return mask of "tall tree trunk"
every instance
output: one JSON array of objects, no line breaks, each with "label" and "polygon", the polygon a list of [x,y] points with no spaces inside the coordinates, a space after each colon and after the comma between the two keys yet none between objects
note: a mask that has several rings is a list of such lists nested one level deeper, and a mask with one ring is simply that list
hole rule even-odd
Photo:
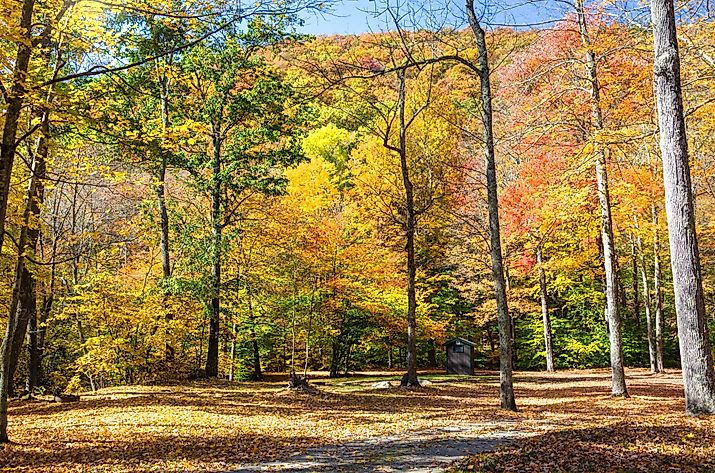
[{"label": "tall tree trunk", "polygon": [[212,206],[211,211],[212,238],[211,259],[211,286],[210,291],[211,295],[210,304],[209,335],[205,369],[207,377],[218,377],[219,352],[220,306],[221,266],[222,225],[221,218],[221,186],[220,182],[221,162],[221,139],[217,131],[213,139],[213,161],[211,199]]},{"label": "tall tree trunk", "polygon": [[296,331],[297,311],[296,307],[298,290],[297,285],[297,276],[295,266],[292,271],[292,306],[291,329],[291,362],[290,364],[291,368],[290,372],[291,378],[295,377],[296,343]]},{"label": "tall tree trunk", "polygon": [[[646,321],[647,340],[648,344],[650,368],[653,373],[657,372],[655,349],[651,312],[651,302],[650,293],[647,275],[647,269],[642,246],[642,240],[639,233],[636,237],[636,245],[638,254],[641,277],[642,282]],[[634,222],[636,227],[636,231],[639,232],[637,217],[634,215]]]},{"label": "tall tree trunk", "polygon": [[253,354],[253,369],[252,380],[259,381],[263,379],[259,347],[258,340],[255,329],[256,321],[254,311],[253,312],[252,295],[250,288],[247,292],[249,327],[249,336],[250,336]]},{"label": "tall tree trunk", "polygon": [[160,166],[157,173],[157,183],[156,188],[157,204],[160,220],[160,249],[162,265],[162,278],[169,279],[171,275],[169,240],[169,228],[168,213],[165,198],[165,183],[167,168],[166,156],[162,156]]},{"label": "tall tree trunk", "polygon": [[509,321],[510,323],[510,337],[512,348],[512,370],[515,370],[518,360],[519,353],[518,348],[516,344],[517,337],[516,332],[516,319],[513,313],[510,313]]},{"label": "tall tree trunk", "polygon": [[[17,146],[17,137],[18,125],[26,94],[25,82],[27,78],[33,43],[32,30],[32,22],[35,0],[23,0],[19,26],[23,36],[22,40],[17,42],[17,49],[11,85],[3,95],[6,102],[2,135],[2,139],[0,143],[0,249],[4,240],[6,217],[11,175]],[[8,441],[0,422],[0,442]],[[2,402],[0,398],[0,410],[2,410]]]},{"label": "tall tree trunk", "polygon": [[349,343],[347,348],[346,353],[344,364],[344,374],[346,377],[349,375],[350,361],[352,348],[353,344]]},{"label": "tall tree trunk", "polygon": [[[165,179],[167,167],[166,164],[166,157],[162,155],[160,167],[157,174],[158,181],[155,189],[160,220],[160,249],[162,265],[162,279],[165,284],[171,278],[171,271],[169,247],[169,229],[168,214],[165,199]],[[173,315],[169,310],[164,316],[166,324],[165,333],[166,338],[164,350],[165,352],[165,360],[169,362],[173,361],[175,356],[175,350],[170,341],[171,333],[170,324],[173,319]],[[168,289],[164,284],[164,303],[169,295]]]},{"label": "tall tree trunk", "polygon": [[[13,382],[17,369],[21,352],[26,339],[29,322],[32,315],[32,309],[30,305],[34,306],[35,294],[35,280],[27,267],[27,260],[22,264],[20,279],[20,288],[18,294],[19,299],[17,305],[17,325],[11,341],[10,364],[10,386],[9,395],[15,395],[15,389]],[[30,250],[29,236],[26,251]]]},{"label": "tall tree trunk", "polygon": [[406,358],[407,372],[401,384],[406,387],[420,387],[417,377],[416,324],[416,270],[415,247],[415,236],[416,218],[414,204],[414,195],[413,186],[409,173],[409,168],[407,160],[407,121],[405,116],[406,88],[405,72],[403,70],[398,73],[399,87],[398,105],[399,109],[399,153],[402,177],[405,194],[405,215],[404,228],[406,235],[408,308],[407,315],[407,354]]},{"label": "tall tree trunk", "polygon": [[544,336],[546,360],[546,370],[549,372],[555,372],[553,357],[552,336],[549,311],[548,312],[547,294],[547,290],[545,272],[543,267],[542,254],[542,248],[540,244],[536,249],[536,256],[539,275],[540,297]]},{"label": "tall tree trunk", "polygon": [[633,315],[639,329],[641,327],[640,310],[639,282],[638,277],[639,271],[638,267],[639,263],[636,248],[636,243],[634,239],[632,239],[631,244],[632,280],[633,304]]},{"label": "tall tree trunk", "polygon": [[[49,112],[46,108],[40,108],[38,114],[40,125],[40,135],[37,140],[37,146],[33,153],[33,163],[26,197],[22,231],[25,231],[25,244],[23,252],[31,255],[35,254],[40,233],[39,225],[40,209],[44,199],[44,180],[46,176],[46,164],[49,152],[48,140],[50,131]],[[10,359],[10,377],[11,383],[17,368],[20,354],[26,337],[29,321],[36,317],[36,281],[35,276],[28,267],[29,260],[22,256],[21,279],[17,302],[18,318],[17,328],[13,335]],[[47,101],[51,100],[50,94]]]},{"label": "tall tree trunk", "polygon": [[35,387],[39,386],[42,381],[42,362],[45,343],[46,328],[45,324],[48,319],[52,309],[54,298],[54,292],[56,277],[57,239],[54,238],[51,245],[50,256],[50,275],[49,282],[43,293],[43,299],[39,309],[39,314],[35,310],[35,317],[30,319],[28,342],[28,375],[26,381],[26,389],[29,393],[33,392]]},{"label": "tall tree trunk", "polygon": [[[52,306],[56,269],[57,238],[52,241],[50,262],[51,268],[49,289],[42,306],[38,323],[37,298],[37,290],[38,284],[35,274],[25,268],[27,283],[27,291],[20,300],[20,311],[27,314],[29,329],[27,337],[28,355],[28,371],[26,381],[26,389],[30,396],[40,381],[42,355],[45,338],[45,330],[44,326]],[[35,255],[40,235],[40,222],[41,208],[44,202],[45,192],[44,182],[47,172],[47,163],[49,159],[50,121],[50,107],[44,105],[38,109],[40,124],[40,134],[37,145],[33,178],[35,178],[34,189],[30,203],[30,212],[34,221],[30,228],[28,235],[28,247]],[[44,62],[50,64],[52,60],[51,49],[52,43],[49,29],[42,34],[40,44]],[[57,78],[65,63],[61,59],[62,45],[56,45],[56,56],[53,69],[53,79]],[[46,93],[46,104],[51,104],[54,99],[54,86],[50,86]],[[60,15],[64,15],[74,0],[64,0]]]},{"label": "tall tree trunk", "polygon": [[654,33],[654,73],[657,95],[659,130],[665,192],[665,200],[669,234],[671,261],[682,369],[687,414],[715,414],[715,377],[706,321],[694,208],[680,77],[680,63],[673,0],[651,0],[651,10]]},{"label": "tall tree trunk", "polygon": [[[33,161],[23,216],[23,222],[18,240],[18,254],[5,334],[0,351],[0,443],[8,442],[7,427],[7,402],[17,361],[29,318],[29,303],[28,296],[34,297],[34,287],[27,287],[31,284],[29,271],[27,267],[27,253],[33,250],[36,245],[40,229],[30,228],[35,224],[32,220],[39,215],[39,207],[38,196],[43,193],[42,184],[38,177],[40,173],[44,177],[45,169],[45,152],[41,153],[36,152]],[[45,139],[41,138],[39,143],[44,143]],[[21,308],[21,299],[25,305]]]},{"label": "tall tree trunk", "polygon": [[475,13],[473,0],[466,0],[466,10],[470,27],[474,35],[479,53],[479,60],[482,106],[482,117],[484,129],[484,137],[490,238],[491,252],[492,272],[498,316],[500,355],[500,398],[501,408],[516,411],[516,405],[513,387],[512,363],[513,351],[513,342],[510,332],[510,319],[507,302],[500,236],[500,228],[498,208],[498,200],[492,112],[492,101],[488,53],[484,31],[481,27]]},{"label": "tall tree trunk", "polygon": [[309,367],[310,351],[310,340],[312,333],[313,302],[313,293],[311,293],[311,302],[309,307],[308,318],[308,323],[306,332],[305,349],[304,372],[303,377],[307,380],[307,372]]},{"label": "tall tree trunk", "polygon": [[[23,269],[23,257],[19,256],[17,261],[15,271],[15,278],[12,290],[10,309],[8,315],[5,333],[2,344],[0,348],[0,443],[5,443],[9,442],[7,430],[8,421],[7,417],[8,403],[8,397],[12,381],[11,376],[11,365],[12,343],[13,338],[18,326],[18,310],[19,292],[21,289]],[[21,236],[19,243],[19,250],[21,256],[25,246],[24,236]]]},{"label": "tall tree trunk", "polygon": [[[31,395],[40,382],[40,372],[41,356],[44,337],[38,337],[37,285],[35,274],[28,270],[25,264],[23,279],[25,290],[22,294],[19,303],[19,310],[28,321],[27,340],[28,358],[27,373],[25,389]],[[37,167],[38,182],[35,194],[35,198],[32,203],[32,213],[38,219],[40,215],[40,206],[44,199],[44,186],[42,181],[45,177],[46,161],[48,150],[46,140],[43,136],[41,140],[45,142],[37,153],[41,156],[42,164]],[[28,248],[35,254],[40,232],[36,221],[29,233]],[[49,122],[47,118],[47,126],[43,126],[43,133],[49,133]],[[17,348],[20,349],[21,342]]]},{"label": "tall tree trunk", "polygon": [[654,265],[654,275],[655,323],[655,358],[656,372],[660,373],[664,373],[663,338],[663,298],[661,284],[660,248],[658,226],[659,222],[657,209],[654,203],[651,208],[652,213],[653,233]]},{"label": "tall tree trunk", "polygon": [[[162,129],[163,134],[160,160],[157,176],[156,194],[159,217],[160,243],[160,250],[162,266],[162,277],[165,284],[171,277],[170,247],[169,238],[169,221],[166,203],[166,179],[167,167],[166,136],[170,127],[169,104],[169,79],[164,72],[160,72],[160,76],[158,81],[160,98]],[[166,327],[165,332],[166,339],[165,346],[165,359],[170,362],[174,360],[175,350],[170,342],[171,334],[171,323],[174,315],[168,311],[165,316]],[[164,299],[168,297],[168,288],[164,286]]]},{"label": "tall tree trunk", "polygon": [[[170,251],[169,242],[169,222],[165,196],[167,164],[167,154],[165,150],[165,137],[162,138],[161,160],[158,175],[158,182],[156,191],[157,195],[157,202],[160,220],[160,241],[163,279],[167,279],[171,277]],[[163,76],[160,80],[160,89],[161,107],[162,127],[164,135],[167,133],[170,125],[169,108],[169,82],[167,77]]]},{"label": "tall tree trunk", "polygon": [[27,392],[31,395],[40,382],[41,374],[40,370],[42,353],[38,335],[38,318],[37,309],[30,316],[28,328],[27,347],[28,345],[28,357],[27,374],[25,388]]},{"label": "tall tree trunk", "polygon": [[[511,366],[514,371],[518,360],[518,348],[516,345],[516,320],[513,312],[509,312],[509,333],[512,349]],[[510,279],[508,262],[506,262],[502,259],[504,268],[505,286],[505,290],[507,301],[511,290],[511,279]]]},{"label": "tall tree trunk", "polygon": [[605,274],[605,288],[606,304],[605,313],[608,329],[610,348],[610,357],[612,372],[612,395],[627,397],[622,348],[621,323],[618,308],[618,283],[614,244],[608,179],[605,152],[599,142],[599,135],[604,126],[600,104],[600,89],[595,54],[592,49],[588,33],[584,8],[583,0],[576,0],[575,4],[581,38],[586,51],[586,60],[592,110],[591,124],[593,131],[593,141],[595,156],[595,165],[601,217],[601,238],[603,246],[603,258]]}]

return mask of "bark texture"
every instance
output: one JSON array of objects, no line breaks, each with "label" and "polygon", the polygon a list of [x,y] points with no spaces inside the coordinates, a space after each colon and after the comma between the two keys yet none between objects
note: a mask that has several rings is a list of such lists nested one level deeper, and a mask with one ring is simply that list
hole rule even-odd
[{"label": "bark texture", "polygon": [[496,168],[494,143],[492,101],[489,61],[485,33],[480,24],[475,13],[473,0],[466,0],[466,10],[470,27],[475,38],[479,55],[480,80],[482,104],[482,117],[484,129],[484,141],[486,168],[490,242],[491,249],[492,275],[497,306],[499,333],[500,359],[500,394],[501,408],[515,411],[517,409],[514,395],[512,370],[513,354],[513,340],[511,334],[510,319],[506,294],[506,287],[501,247]]},{"label": "bark texture", "polygon": [[[32,29],[32,21],[35,4],[35,0],[23,0],[19,26],[23,34],[23,40],[18,42],[11,85],[3,95],[6,103],[5,108],[2,138],[0,145],[0,249],[4,240],[6,216],[11,175],[17,146],[17,137],[18,125],[26,94],[25,83],[27,77],[32,51],[33,42]],[[8,441],[0,431],[0,441]]]},{"label": "bark texture", "polygon": [[654,34],[654,71],[665,195],[665,203],[668,226],[676,313],[686,405],[686,412],[690,414],[715,414],[715,378],[706,322],[698,245],[695,226],[695,217],[682,98],[680,75],[680,62],[677,39],[673,0],[651,0],[651,11]]},{"label": "bark texture", "polygon": [[[162,277],[165,283],[171,278],[170,246],[169,245],[169,221],[166,203],[166,185],[167,163],[167,153],[164,147],[164,138],[162,138],[162,144],[160,160],[157,176],[156,194],[159,217],[160,243],[160,250],[162,266]],[[166,134],[170,125],[169,116],[169,80],[164,74],[159,79],[162,125],[164,134]],[[165,359],[170,362],[174,360],[175,354],[175,350],[170,342],[171,336],[171,330],[170,325],[174,315],[168,311],[165,316],[166,327],[165,332],[166,337],[165,348]],[[170,295],[168,289],[165,284],[164,289],[165,301]]]},{"label": "bark texture", "polygon": [[39,326],[36,307],[36,297],[35,299],[35,311],[31,315],[29,320],[27,340],[28,356],[28,372],[26,380],[25,389],[28,393],[32,394],[37,386],[40,384],[41,372],[41,364],[42,354],[38,329]]},{"label": "bark texture", "polygon": [[633,315],[636,322],[640,329],[641,324],[640,315],[640,305],[639,288],[638,277],[639,271],[638,269],[639,265],[635,241],[631,241],[632,263],[632,281],[633,303]]},{"label": "bark texture", "polygon": [[[43,192],[43,187],[39,178],[40,174],[44,177],[45,168],[46,143],[42,146],[45,150],[42,154],[36,153],[32,167],[23,216],[23,222],[18,240],[18,255],[15,267],[14,280],[5,333],[0,350],[0,443],[9,441],[7,433],[7,403],[13,377],[20,351],[26,332],[31,310],[30,304],[35,301],[35,289],[34,280],[27,266],[28,262],[27,253],[33,253],[39,236],[39,230],[32,228],[34,221],[39,215],[39,207]],[[44,136],[39,142],[45,142]]]},{"label": "bark texture", "polygon": [[216,131],[213,141],[213,178],[211,196],[212,209],[211,213],[212,235],[212,250],[211,261],[212,271],[209,308],[209,335],[205,371],[207,377],[218,377],[220,312],[221,261],[222,230],[221,219],[221,187],[220,183],[221,161],[221,137]]},{"label": "bark texture", "polygon": [[577,0],[575,4],[579,27],[579,32],[586,51],[585,55],[592,111],[591,125],[593,132],[593,139],[595,159],[595,164],[601,221],[601,238],[603,247],[603,258],[605,277],[605,296],[606,300],[605,317],[607,322],[610,347],[610,357],[612,372],[612,396],[627,396],[622,349],[621,324],[618,308],[618,283],[613,234],[609,187],[607,171],[605,151],[599,143],[599,135],[603,127],[603,118],[600,102],[600,87],[598,79],[598,71],[595,54],[591,46],[587,26],[583,0]]},{"label": "bark texture", "polygon": [[[169,222],[166,204],[166,190],[167,153],[162,145],[157,188],[156,187],[157,203],[160,220],[160,244],[163,279],[171,278],[170,250],[169,243]],[[162,126],[164,133],[167,133],[170,125],[169,110],[169,80],[164,74],[159,81],[160,88],[161,108]]]},{"label": "bark texture", "polygon": [[165,182],[167,167],[166,158],[162,156],[159,170],[157,175],[158,182],[156,186],[157,204],[160,220],[160,246],[162,266],[162,275],[165,280],[171,277],[171,271],[169,245],[169,224],[165,196]]},{"label": "bark texture", "polygon": [[406,387],[420,387],[417,375],[416,328],[416,274],[415,241],[416,214],[415,213],[413,184],[410,178],[407,157],[407,120],[405,116],[406,88],[405,72],[401,70],[398,74],[399,82],[399,95],[398,100],[400,129],[399,134],[399,153],[403,183],[405,194],[405,215],[404,228],[406,237],[408,306],[407,319],[408,324],[407,337],[407,372],[403,379],[401,384]]}]

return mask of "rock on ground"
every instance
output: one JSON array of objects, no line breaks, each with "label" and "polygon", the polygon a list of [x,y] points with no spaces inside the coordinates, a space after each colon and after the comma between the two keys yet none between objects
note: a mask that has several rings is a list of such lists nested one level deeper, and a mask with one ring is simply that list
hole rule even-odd
[{"label": "rock on ground", "polygon": [[381,381],[372,384],[371,387],[375,389],[388,389],[392,387],[392,384],[388,381]]}]

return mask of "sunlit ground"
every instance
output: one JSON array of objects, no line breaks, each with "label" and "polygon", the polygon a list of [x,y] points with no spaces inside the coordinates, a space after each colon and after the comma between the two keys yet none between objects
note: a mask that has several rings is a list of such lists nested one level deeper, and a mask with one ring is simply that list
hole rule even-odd
[{"label": "sunlit ground", "polygon": [[498,409],[498,374],[485,371],[473,377],[449,377],[432,373],[421,377],[433,383],[421,390],[375,389],[372,384],[386,380],[399,381],[399,373],[375,373],[338,379],[312,377],[321,394],[316,396],[287,391],[284,377],[275,376],[262,383],[195,382],[174,386],[134,386],[113,388],[82,396],[80,403],[12,402],[10,433],[13,443],[0,453],[0,469],[7,471],[40,472],[63,471],[204,471],[229,470],[245,463],[285,458],[311,447],[444,426],[483,423],[485,432],[509,428],[523,431],[525,436],[514,445],[481,456],[464,466],[466,471],[642,471],[715,471],[715,421],[684,416],[680,373],[652,375],[645,370],[627,370],[631,399],[611,399],[609,370],[581,370],[552,374],[519,372],[516,376],[517,414]]}]

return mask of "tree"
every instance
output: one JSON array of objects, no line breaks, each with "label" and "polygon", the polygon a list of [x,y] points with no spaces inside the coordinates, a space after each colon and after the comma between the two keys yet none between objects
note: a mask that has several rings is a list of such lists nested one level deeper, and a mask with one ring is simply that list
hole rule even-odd
[{"label": "tree", "polygon": [[[190,14],[186,14],[184,18],[166,18],[151,12],[139,11],[129,11],[118,16],[119,26],[126,31],[116,56],[126,56],[132,62],[140,61],[147,56],[155,59],[127,71],[127,76],[116,86],[125,96],[125,115],[139,110],[141,118],[131,126],[121,126],[132,136],[138,137],[137,141],[128,143],[131,152],[132,146],[140,149],[136,153],[151,171],[156,181],[154,186],[158,217],[158,225],[163,283],[167,286],[171,273],[169,222],[166,199],[166,177],[173,151],[170,140],[172,119],[173,83],[172,76],[176,75],[175,67],[180,57],[178,51],[184,41],[200,34],[188,27]],[[171,357],[172,347],[167,346],[167,357]]]},{"label": "tree", "polygon": [[[656,361],[656,354],[651,311],[652,306],[646,265],[641,236],[639,234],[634,237],[638,260],[638,269],[640,272],[642,284],[644,304],[645,305],[646,327],[650,368],[653,373],[658,372]],[[636,232],[640,231],[639,230],[637,218],[638,217],[634,216],[634,221]],[[634,270],[634,281],[636,272]]]},{"label": "tree", "polygon": [[546,360],[546,369],[549,373],[555,371],[553,356],[552,335],[550,318],[547,299],[547,291],[545,271],[544,272],[542,257],[542,246],[540,243],[536,249],[536,254],[538,270],[540,302],[541,304],[542,319],[544,334],[544,345]]},{"label": "tree", "polygon": [[[18,20],[16,42],[17,50],[13,68],[12,81],[9,88],[3,87],[2,94],[7,105],[4,117],[2,136],[0,147],[0,249],[4,240],[7,209],[11,176],[18,142],[17,137],[18,127],[27,89],[28,72],[34,44],[37,39],[32,32],[32,23],[35,6],[35,0],[23,0]],[[7,436],[0,425],[0,442],[7,441]],[[2,382],[7,383],[7,373],[2,373]],[[0,398],[0,411],[4,410],[4,404]]]},{"label": "tree", "polygon": [[401,172],[404,189],[404,198],[405,210],[402,224],[406,240],[407,272],[407,295],[408,299],[407,320],[407,372],[401,383],[405,387],[420,387],[417,377],[417,361],[416,338],[417,334],[416,313],[417,308],[416,285],[416,276],[417,266],[415,256],[415,235],[418,213],[415,207],[414,189],[408,165],[407,152],[407,133],[409,128],[414,121],[429,104],[429,94],[425,103],[407,116],[405,111],[406,103],[406,79],[404,70],[399,70],[397,74],[398,82],[398,101],[397,105],[399,142],[398,146],[390,145],[388,139],[390,134],[389,129],[385,136],[384,146],[395,152],[399,155]]},{"label": "tree", "polygon": [[0,385],[0,443],[9,441],[7,433],[7,399],[10,391],[12,379],[31,314],[31,302],[25,298],[34,296],[33,278],[28,267],[29,262],[27,257],[28,253],[33,253],[39,236],[39,229],[30,227],[38,225],[31,220],[39,217],[39,208],[42,190],[42,185],[38,177],[44,174],[45,165],[43,151],[36,156],[29,181],[22,227],[18,241],[18,249],[19,253],[15,267],[15,274],[7,325],[0,354],[0,361],[2,369],[2,385]]},{"label": "tree", "polygon": [[601,237],[605,275],[605,287],[606,303],[605,314],[608,327],[610,346],[610,354],[612,373],[612,395],[628,397],[625,379],[622,344],[620,316],[618,312],[618,281],[611,211],[611,204],[606,163],[606,156],[603,144],[599,143],[601,133],[604,127],[603,118],[600,102],[600,87],[598,77],[598,71],[595,54],[591,46],[591,41],[587,30],[586,17],[583,0],[577,0],[575,4],[578,21],[580,36],[585,49],[586,62],[592,110],[591,128],[595,159],[595,165],[601,217]]},{"label": "tree", "polygon": [[655,204],[652,204],[653,243],[654,261],[654,300],[655,306],[654,310],[655,336],[655,364],[656,372],[660,373],[664,372],[663,319],[663,297],[661,283],[662,276],[661,272],[660,259],[659,225],[658,210]]},{"label": "tree", "polygon": [[516,405],[513,388],[512,370],[513,364],[513,341],[507,301],[501,245],[501,238],[499,218],[499,205],[497,191],[497,182],[492,109],[492,99],[489,61],[485,33],[480,24],[475,13],[473,0],[466,0],[466,11],[470,27],[474,35],[479,53],[479,74],[481,90],[482,108],[482,118],[484,129],[484,149],[486,161],[486,171],[489,218],[489,234],[491,254],[492,274],[496,300],[499,327],[500,361],[500,390],[501,408],[516,411]]},{"label": "tree", "polygon": [[695,224],[695,212],[693,200],[680,77],[680,59],[678,45],[673,0],[651,0],[654,48],[654,76],[658,109],[658,119],[665,191],[665,203],[668,226],[676,312],[686,404],[685,411],[689,414],[715,414],[715,377],[706,321],[699,252]]},{"label": "tree", "polygon": [[[432,96],[433,78],[431,71],[413,63],[408,58],[401,64],[398,58],[392,57],[395,68],[391,73],[374,78],[373,82],[387,86],[388,93],[395,93],[391,83],[374,79],[390,79],[394,76],[397,83],[397,98],[395,102],[388,101],[375,107],[379,118],[368,125],[375,138],[379,138],[388,156],[382,156],[380,152],[373,151],[374,159],[357,166],[359,174],[369,167],[365,175],[360,175],[358,190],[369,195],[371,204],[383,214],[377,218],[386,220],[400,231],[390,239],[404,251],[407,305],[406,312],[407,331],[406,362],[407,372],[401,381],[404,387],[420,387],[417,375],[417,317],[418,309],[417,278],[419,267],[417,254],[421,249],[417,237],[418,229],[424,230],[427,217],[444,198],[445,167],[438,145],[449,146],[450,140],[433,140],[425,123],[425,115],[429,113]],[[431,130],[435,132],[445,122],[434,116],[435,123]],[[356,154],[361,154],[367,150],[360,148]],[[368,215],[376,210],[365,209]],[[376,157],[382,158],[384,162],[377,162]],[[399,165],[395,167],[395,155]],[[373,144],[368,139],[365,144]]]},{"label": "tree", "polygon": [[[50,107],[54,97],[54,90],[50,86],[43,101],[33,109],[40,133],[34,146],[28,146],[30,162],[29,177],[17,247],[18,251],[6,328],[0,349],[0,444],[9,441],[7,430],[7,398],[13,387],[12,383],[29,323],[36,319],[37,303],[35,268],[32,268],[31,255],[35,254],[40,234],[39,219],[44,197],[44,189],[49,153],[50,127]],[[3,241],[12,165],[18,144],[16,140],[17,123],[24,100],[32,46],[41,53],[42,69],[51,71],[51,76],[56,78],[63,64],[58,50],[52,64],[52,48],[51,35],[53,24],[49,23],[40,36],[34,38],[27,20],[33,18],[34,2],[25,2],[21,14],[21,29],[27,28],[26,34],[30,37],[19,43],[11,96],[3,89],[8,106],[5,117],[2,151],[0,159],[0,250]],[[28,390],[31,396],[39,375],[39,358],[35,334],[30,332]],[[71,2],[65,1],[57,14],[57,20],[61,19]],[[29,140],[31,136],[25,136],[24,140]]]},{"label": "tree", "polygon": [[218,375],[220,319],[221,269],[225,244],[223,240],[224,230],[241,220],[241,205],[248,195],[255,192],[270,194],[280,193],[285,182],[279,171],[302,158],[296,137],[305,115],[294,89],[264,62],[255,52],[283,38],[274,25],[255,20],[246,34],[225,38],[209,46],[196,47],[185,59],[186,87],[189,95],[181,106],[187,125],[202,133],[206,140],[197,145],[195,137],[187,140],[186,163],[182,166],[189,171],[196,190],[210,200],[209,223],[211,230],[208,259],[211,269],[207,290],[209,319],[209,336],[207,348],[206,375],[213,378]]}]

